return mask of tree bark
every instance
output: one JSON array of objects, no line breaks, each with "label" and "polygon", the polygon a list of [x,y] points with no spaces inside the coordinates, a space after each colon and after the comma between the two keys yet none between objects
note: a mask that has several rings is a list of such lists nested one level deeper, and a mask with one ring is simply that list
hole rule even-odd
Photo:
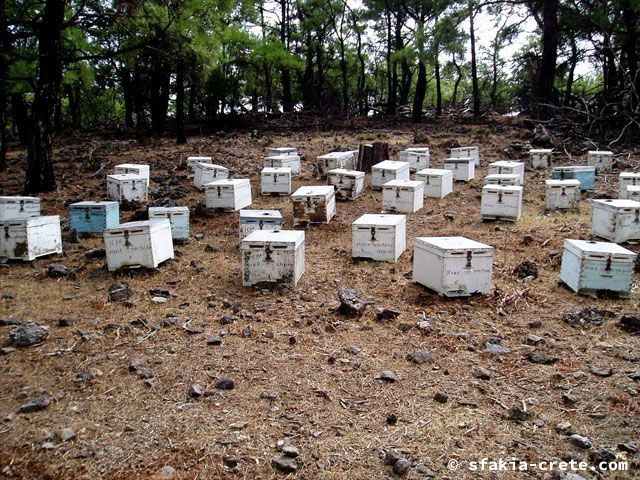
[{"label": "tree bark", "polygon": [[28,143],[28,131],[29,121],[28,106],[24,98],[24,95],[20,93],[13,93],[11,97],[13,119],[13,123],[18,134],[18,138],[21,145],[26,146]]},{"label": "tree bark", "polygon": [[435,69],[436,91],[436,115],[441,117],[442,111],[442,98],[441,81],[441,77],[439,57],[439,47],[436,43],[435,50],[436,50],[435,55]]},{"label": "tree bark", "polygon": [[470,39],[471,55],[472,90],[473,104],[473,112],[475,116],[480,116],[480,106],[481,108],[479,85],[477,71],[477,61],[476,56],[475,35],[474,22],[475,8],[474,1],[472,0],[469,4]]},{"label": "tree bark", "polygon": [[134,124],[133,115],[134,109],[133,92],[133,88],[131,76],[131,72],[128,68],[124,67],[121,70],[120,74],[122,85],[124,106],[125,110],[124,115],[125,127],[129,128],[133,128]]},{"label": "tree bark", "polygon": [[578,58],[578,52],[576,42],[573,36],[570,40],[571,48],[571,56],[569,61],[570,63],[567,81],[565,91],[564,106],[570,106],[572,103],[572,87],[574,82],[574,78],[575,70],[577,64]]},{"label": "tree bark", "polygon": [[386,43],[387,49],[386,53],[387,75],[387,105],[386,110],[389,115],[396,115],[396,93],[394,89],[394,81],[392,71],[394,68],[392,64],[392,31],[391,14],[389,2],[385,0],[384,5],[387,30],[387,39]]},{"label": "tree bark", "polygon": [[[291,72],[286,68],[282,68],[281,71],[282,95],[282,102],[283,112],[293,112],[294,109],[292,91]],[[289,30],[290,26],[289,15],[288,0],[281,0],[281,13],[280,36],[281,41],[285,50],[289,51]]]},{"label": "tree bark", "polygon": [[622,0],[622,16],[625,28],[623,47],[623,52],[629,72],[631,90],[630,94],[631,100],[631,110],[634,112],[640,103],[640,72],[638,68],[638,55],[637,50],[639,34],[639,27],[638,23],[640,6],[635,2],[631,0]]},{"label": "tree bark", "polygon": [[151,110],[152,130],[153,136],[161,136],[165,130],[168,107],[169,95],[170,72],[164,59],[158,59],[154,66],[151,82]]},{"label": "tree bark", "polygon": [[185,127],[185,111],[184,107],[185,101],[185,67],[183,59],[178,59],[176,67],[176,144],[187,144],[187,139]]},{"label": "tree bark", "polygon": [[4,0],[0,0],[0,34],[2,37],[0,43],[1,48],[0,55],[0,173],[6,169],[7,147],[8,136],[7,127],[7,73],[8,63],[7,58],[10,45],[9,33],[5,10],[5,4]]},{"label": "tree bark", "polygon": [[538,115],[543,118],[550,118],[553,114],[553,110],[540,104],[554,105],[556,103],[554,97],[554,85],[556,72],[558,37],[558,10],[559,0],[544,0],[543,5],[543,43],[538,82]]},{"label": "tree bark", "polygon": [[457,94],[460,83],[462,79],[462,73],[461,66],[456,62],[455,53],[452,56],[452,62],[457,73],[456,79],[454,83],[454,87],[451,100],[451,106],[454,107],[456,106],[457,98]]},{"label": "tree bark", "polygon": [[148,125],[145,110],[146,96],[144,87],[145,83],[142,77],[143,75],[141,64],[137,63],[134,69],[133,85],[132,94],[136,117],[136,127],[139,132],[145,131]]},{"label": "tree bark", "polygon": [[62,49],[62,38],[61,33],[64,27],[64,20],[66,0],[47,0],[44,7],[42,18],[38,31],[38,77],[35,91],[30,124],[27,158],[27,166],[25,186],[25,193],[36,193],[55,189],[56,183],[53,165],[53,140],[55,132],[55,120],[56,108],[59,101],[63,70]]},{"label": "tree bark", "polygon": [[426,67],[421,58],[418,65],[418,75],[415,89],[413,106],[412,117],[413,122],[420,122],[422,119],[422,111],[424,100],[426,93],[426,88],[427,84],[426,79]]}]

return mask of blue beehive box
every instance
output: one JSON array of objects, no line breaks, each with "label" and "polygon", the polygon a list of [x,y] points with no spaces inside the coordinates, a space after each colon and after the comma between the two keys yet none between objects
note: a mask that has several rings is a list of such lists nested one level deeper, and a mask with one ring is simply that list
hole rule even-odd
[{"label": "blue beehive box", "polygon": [[172,237],[175,240],[185,240],[189,239],[190,233],[189,225],[190,221],[190,215],[189,208],[185,206],[177,206],[173,207],[149,207],[148,212],[149,216],[149,220],[164,219],[170,220]]},{"label": "blue beehive box", "polygon": [[592,294],[601,291],[615,292],[619,297],[625,298],[629,297],[632,284],[636,254],[614,243],[589,241],[583,240],[565,239],[564,244],[564,250],[562,258],[560,277],[562,281],[574,291],[580,294]]},{"label": "blue beehive box", "polygon": [[120,223],[119,216],[119,203],[114,201],[84,201],[70,204],[70,228],[79,233],[101,233],[106,229],[112,228],[116,226]]},{"label": "blue beehive box", "polygon": [[576,179],[580,181],[580,190],[595,190],[595,166],[563,166],[561,167],[555,167],[552,172],[552,178],[560,180],[572,179]]}]

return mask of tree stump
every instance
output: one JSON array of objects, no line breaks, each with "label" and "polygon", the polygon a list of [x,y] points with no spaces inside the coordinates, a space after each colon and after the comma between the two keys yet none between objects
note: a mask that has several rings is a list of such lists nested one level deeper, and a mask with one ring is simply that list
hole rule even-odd
[{"label": "tree stump", "polygon": [[388,143],[380,142],[375,142],[371,144],[360,144],[357,166],[357,171],[362,171],[366,173],[371,171],[371,166],[389,158],[389,152]]}]

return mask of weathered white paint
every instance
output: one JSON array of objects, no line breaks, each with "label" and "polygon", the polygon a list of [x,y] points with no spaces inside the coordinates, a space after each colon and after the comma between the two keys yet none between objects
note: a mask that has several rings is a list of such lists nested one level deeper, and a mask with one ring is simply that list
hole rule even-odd
[{"label": "weathered white paint", "polygon": [[146,202],[148,198],[148,184],[145,178],[136,174],[115,174],[111,175],[107,175],[107,190],[109,198],[118,202],[125,201],[129,201]]},{"label": "weathered white paint", "polygon": [[145,178],[146,179],[147,187],[149,186],[150,178],[150,166],[145,164],[120,164],[115,166],[114,171],[115,174],[136,174]]},{"label": "weathered white paint", "polygon": [[592,199],[591,232],[592,234],[611,241],[615,243],[622,243],[631,240],[640,240],[640,202],[631,200],[609,199]]},{"label": "weathered white paint", "polygon": [[406,248],[406,217],[402,215],[374,214],[365,214],[352,223],[352,258],[369,258],[378,261],[396,262]]},{"label": "weathered white paint", "polygon": [[255,230],[241,241],[240,249],[242,253],[242,272],[243,286],[250,286],[265,283],[274,283],[284,286],[295,287],[305,271],[305,233],[301,231],[273,230]]},{"label": "weathered white paint", "polygon": [[196,162],[194,166],[194,186],[202,191],[205,184],[220,180],[229,178],[229,169],[220,165],[209,163]]},{"label": "weathered white paint", "polygon": [[341,169],[347,169],[351,170],[355,168],[354,157],[354,151],[343,151],[339,152],[331,152],[317,157],[316,161],[317,173],[319,177],[326,177],[330,170]]},{"label": "weathered white paint", "polygon": [[410,172],[415,172],[429,168],[430,162],[430,152],[428,147],[411,147],[399,152],[399,160],[409,163],[410,168]]},{"label": "weathered white paint", "polygon": [[545,180],[546,190],[546,208],[549,210],[578,209],[581,197],[580,183],[579,180],[573,179],[567,180]]},{"label": "weathered white paint", "polygon": [[372,189],[381,190],[383,185],[389,181],[396,180],[409,180],[410,176],[409,163],[405,162],[388,160],[385,160],[375,165],[372,166]]},{"label": "weathered white paint", "polygon": [[170,220],[172,238],[176,240],[187,240],[190,236],[190,212],[188,207],[184,206],[175,206],[171,207],[149,207],[148,212],[149,220],[162,219],[166,219]]},{"label": "weathered white paint", "polygon": [[404,180],[393,180],[383,184],[382,195],[382,210],[386,213],[414,213],[420,210],[424,204],[424,183],[420,181]]},{"label": "weathered white paint", "polygon": [[525,166],[524,162],[510,161],[497,161],[489,164],[488,173],[489,175],[494,174],[506,174],[519,175],[520,179],[519,185],[524,185],[524,174]]},{"label": "weathered white paint", "polygon": [[336,212],[335,191],[332,186],[306,186],[300,188],[292,195],[293,211],[293,220],[294,226],[321,223],[327,223],[332,219]]},{"label": "weathered white paint", "polygon": [[271,156],[264,159],[264,163],[263,167],[268,168],[290,168],[294,175],[300,174],[301,170],[301,161],[299,156],[295,155],[279,155],[277,156]]},{"label": "weathered white paint", "polygon": [[224,179],[213,182],[204,185],[205,191],[205,203],[207,208],[231,211],[236,211],[251,205],[252,201],[251,188],[249,179]]},{"label": "weathered white paint", "polygon": [[274,194],[290,194],[292,189],[291,185],[292,177],[292,172],[290,167],[264,167],[261,172],[261,194],[265,195]]},{"label": "weathered white paint", "polygon": [[485,185],[482,190],[481,205],[481,218],[484,220],[498,220],[517,221],[521,215],[523,191],[523,186]]},{"label": "weathered white paint", "polygon": [[619,199],[628,199],[627,194],[627,186],[640,186],[640,173],[632,172],[621,172],[619,176]]},{"label": "weathered white paint", "polygon": [[327,175],[327,183],[334,186],[336,195],[336,199],[347,200],[353,200],[361,196],[364,192],[365,178],[365,173],[360,171],[343,169],[335,169],[329,171]]},{"label": "weathered white paint", "polygon": [[444,169],[424,169],[416,172],[415,179],[424,183],[424,196],[434,198],[442,198],[444,197],[453,191],[453,174],[452,170]]},{"label": "weathered white paint", "polygon": [[550,167],[552,162],[552,149],[531,149],[529,152],[530,160],[530,164],[531,168],[538,169],[542,169]]},{"label": "weathered white paint", "polygon": [[13,260],[31,261],[38,257],[62,252],[62,246],[60,218],[57,214],[53,216],[43,216],[16,218],[0,221],[0,256]]},{"label": "weathered white paint", "polygon": [[193,178],[195,170],[195,163],[208,163],[212,165],[213,161],[212,157],[202,156],[191,156],[187,158],[187,162],[188,172],[187,178]]},{"label": "weathered white paint", "polygon": [[0,196],[0,221],[16,218],[26,218],[40,216],[41,212],[40,200],[38,197],[20,196]]},{"label": "weathered white paint", "polygon": [[239,229],[240,241],[252,232],[256,230],[284,230],[284,220],[280,211],[278,210],[243,210],[245,209],[239,211]]},{"label": "weathered white paint", "polygon": [[475,160],[470,157],[465,157],[461,158],[446,158],[443,163],[443,168],[453,172],[453,181],[462,181],[467,182],[472,180],[475,176]]},{"label": "weathered white paint", "polygon": [[121,224],[104,232],[105,249],[106,253],[108,270],[113,271],[123,268],[135,268],[140,267],[155,268],[161,263],[174,257],[173,245],[170,220],[166,219],[157,219],[155,220],[131,222]]},{"label": "weathered white paint", "polygon": [[456,147],[450,149],[450,158],[473,158],[475,166],[479,166],[480,162],[479,147],[477,146],[467,146],[463,147]]},{"label": "weathered white paint", "polygon": [[597,172],[611,172],[613,169],[613,152],[609,151],[588,151],[588,165],[595,167]]},{"label": "weathered white paint", "polygon": [[516,174],[490,174],[485,177],[485,185],[498,185],[513,186],[517,186],[521,185],[520,181],[521,179],[520,175]]}]

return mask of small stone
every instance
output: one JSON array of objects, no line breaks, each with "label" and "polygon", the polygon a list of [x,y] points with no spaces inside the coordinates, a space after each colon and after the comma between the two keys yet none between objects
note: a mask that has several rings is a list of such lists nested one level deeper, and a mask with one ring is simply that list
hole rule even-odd
[{"label": "small stone", "polygon": [[212,335],[207,337],[207,344],[210,345],[215,345],[213,346],[221,345],[223,341],[221,337],[216,335]]},{"label": "small stone", "polygon": [[52,398],[44,393],[22,405],[19,409],[19,413],[29,413],[43,410],[47,408],[51,403]]},{"label": "small stone", "polygon": [[47,270],[48,275],[53,278],[60,278],[69,276],[72,272],[70,269],[63,265],[58,263],[53,263],[48,265]]},{"label": "small stone", "polygon": [[226,315],[220,318],[220,324],[223,325],[227,325],[232,323],[236,320],[235,317],[227,316]]},{"label": "small stone", "polygon": [[628,375],[628,378],[634,381],[640,381],[640,371],[636,371],[638,372],[632,372],[632,373]]},{"label": "small stone", "polygon": [[162,326],[165,327],[169,327],[175,325],[177,325],[181,320],[181,318],[177,316],[171,315],[165,318],[162,322]]},{"label": "small stone", "polygon": [[52,450],[55,448],[55,444],[53,442],[47,441],[42,444],[42,449],[47,450]]},{"label": "small stone", "polygon": [[435,333],[439,330],[435,328],[427,321],[421,321],[417,323],[417,328],[423,332],[426,333]]},{"label": "small stone", "polygon": [[537,263],[531,260],[525,260],[517,266],[514,270],[514,274],[518,277],[522,279],[529,277],[533,277],[534,279],[538,277],[538,267]]},{"label": "small stone", "polygon": [[97,376],[103,374],[97,369],[92,369],[85,372],[80,372],[75,375],[72,382],[83,384],[89,384],[95,380]]},{"label": "small stone", "polygon": [[201,385],[197,384],[194,384],[189,388],[188,395],[191,398],[199,398],[203,396],[203,389]]},{"label": "small stone", "polygon": [[525,344],[530,345],[536,345],[544,341],[545,340],[541,337],[537,335],[530,333],[525,336],[524,340]]},{"label": "small stone", "polygon": [[449,398],[448,393],[446,390],[438,390],[434,396],[434,400],[435,400],[440,403],[447,403]]},{"label": "small stone", "polygon": [[394,414],[390,414],[392,415],[388,415],[386,419],[386,423],[389,425],[396,425],[398,420],[397,416]]},{"label": "small stone", "polygon": [[20,321],[14,318],[10,317],[2,317],[4,318],[0,318],[0,327],[3,326],[15,326],[22,325]]},{"label": "small stone", "polygon": [[76,324],[76,320],[71,318],[61,318],[59,319],[58,320],[58,327],[64,328],[65,327],[70,327]]},{"label": "small stone", "polygon": [[176,470],[171,466],[163,466],[162,468],[158,470],[157,475],[158,477],[165,478],[175,478],[176,474]]},{"label": "small stone", "polygon": [[139,369],[137,373],[138,373],[139,378],[145,380],[152,379],[155,377],[155,373],[151,368],[147,367],[143,367]]},{"label": "small stone", "polygon": [[65,428],[54,431],[54,434],[60,441],[65,442],[74,439],[76,436],[75,431],[70,428]]},{"label": "small stone", "polygon": [[558,358],[544,353],[539,350],[534,350],[527,355],[527,359],[532,363],[549,365],[557,363],[560,359]]},{"label": "small stone", "polygon": [[459,398],[457,402],[460,406],[465,406],[471,408],[478,408],[478,403],[472,400],[463,398]]},{"label": "small stone", "polygon": [[359,354],[362,351],[360,347],[354,346],[353,345],[346,348],[346,350],[347,352],[352,354],[355,355]]},{"label": "small stone", "polygon": [[379,321],[394,320],[400,315],[399,311],[387,308],[377,308],[376,311],[376,319]]},{"label": "small stone", "polygon": [[569,438],[570,441],[576,446],[583,449],[589,449],[593,446],[592,445],[591,441],[586,437],[582,436],[578,434],[572,434]]},{"label": "small stone", "polygon": [[340,288],[338,291],[338,297],[340,304],[338,308],[338,312],[350,316],[361,316],[365,308],[369,305],[373,304],[375,302],[364,300],[363,294],[357,290],[352,288]]},{"label": "small stone", "polygon": [[474,367],[472,371],[472,375],[476,378],[483,380],[490,380],[492,375],[490,371],[488,369],[481,367],[477,366],[475,367]]},{"label": "small stone", "polygon": [[227,376],[222,376],[215,384],[215,388],[223,390],[231,390],[235,387],[235,383],[233,379],[232,378]]},{"label": "small stone", "polygon": [[408,354],[406,359],[413,363],[420,364],[429,363],[432,359],[431,353],[426,350],[422,349],[417,349],[412,352]]},{"label": "small stone", "polygon": [[590,325],[599,326],[603,325],[606,319],[614,317],[615,313],[608,310],[598,308],[594,306],[587,306],[587,307],[572,309],[568,311],[564,314],[563,319],[568,325],[575,326],[585,326]]},{"label": "small stone", "polygon": [[532,413],[526,410],[522,404],[518,404],[510,409],[509,415],[509,419],[516,421],[527,421],[532,417]]},{"label": "small stone", "polygon": [[589,451],[589,456],[592,461],[594,465],[598,465],[603,464],[614,462],[616,459],[616,454],[612,450],[602,447],[595,447]]},{"label": "small stone", "polygon": [[404,458],[402,458],[397,461],[393,466],[393,470],[395,474],[400,475],[405,475],[406,473],[412,465],[412,462]]},{"label": "small stone", "polygon": [[147,361],[142,358],[134,358],[130,363],[128,368],[130,372],[135,372],[140,370],[140,369],[148,367]]},{"label": "small stone", "polygon": [[619,322],[620,327],[627,331],[631,333],[635,333],[640,332],[640,316],[633,314],[626,314],[622,316]]},{"label": "small stone", "polygon": [[251,326],[248,326],[242,329],[242,335],[244,338],[248,338],[252,336],[253,332]]},{"label": "small stone", "polygon": [[633,442],[630,442],[626,443],[618,444],[618,449],[621,451],[633,454],[634,455],[639,452],[638,451],[637,443]]},{"label": "small stone", "polygon": [[538,328],[542,327],[542,322],[539,320],[535,320],[528,323],[529,328]]},{"label": "small stone", "polygon": [[564,404],[569,405],[573,405],[577,403],[578,401],[578,397],[574,395],[567,392],[562,393],[562,400]]},{"label": "small stone", "polygon": [[386,370],[385,371],[381,371],[375,378],[376,379],[392,383],[397,382],[398,378],[393,372]]},{"label": "small stone", "polygon": [[272,458],[272,466],[281,471],[285,473],[295,473],[298,469],[298,465],[296,459],[287,456],[283,454],[281,455],[277,455]]},{"label": "small stone", "polygon": [[222,249],[220,247],[208,245],[205,248],[205,252],[208,253],[213,253],[220,252]]},{"label": "small stone", "polygon": [[17,327],[11,331],[9,335],[11,341],[14,346],[22,348],[41,344],[47,339],[48,333],[46,329],[34,321],[29,321],[24,324]]},{"label": "small stone", "polygon": [[590,371],[593,375],[601,377],[609,377],[613,375],[613,371],[611,368],[592,365],[590,368]]},{"label": "small stone", "polygon": [[533,422],[534,426],[538,428],[542,428],[546,425],[547,421],[547,418],[543,415],[541,415]]},{"label": "small stone", "polygon": [[158,304],[164,304],[168,302],[168,298],[166,297],[156,296],[151,298],[151,301]]},{"label": "small stone", "polygon": [[192,335],[200,334],[204,332],[204,328],[202,326],[189,323],[184,325],[183,328],[186,333]]},{"label": "small stone", "polygon": [[194,239],[200,241],[198,240],[202,240],[204,238],[204,234],[200,233],[197,233],[193,235]]},{"label": "small stone", "polygon": [[534,238],[533,236],[529,234],[525,234],[523,237],[523,242],[525,245],[529,245],[533,243],[534,242]]},{"label": "small stone", "polygon": [[490,355],[501,356],[509,354],[512,350],[503,346],[498,342],[492,341],[487,341],[485,344],[485,348],[484,352],[490,354]]},{"label": "small stone", "polygon": [[299,449],[293,446],[289,445],[284,445],[281,450],[284,455],[291,458],[297,458],[300,454]]},{"label": "small stone", "polygon": [[125,282],[120,284],[113,284],[109,287],[108,302],[114,302],[124,300],[134,295],[134,290],[130,289],[128,283]]}]

